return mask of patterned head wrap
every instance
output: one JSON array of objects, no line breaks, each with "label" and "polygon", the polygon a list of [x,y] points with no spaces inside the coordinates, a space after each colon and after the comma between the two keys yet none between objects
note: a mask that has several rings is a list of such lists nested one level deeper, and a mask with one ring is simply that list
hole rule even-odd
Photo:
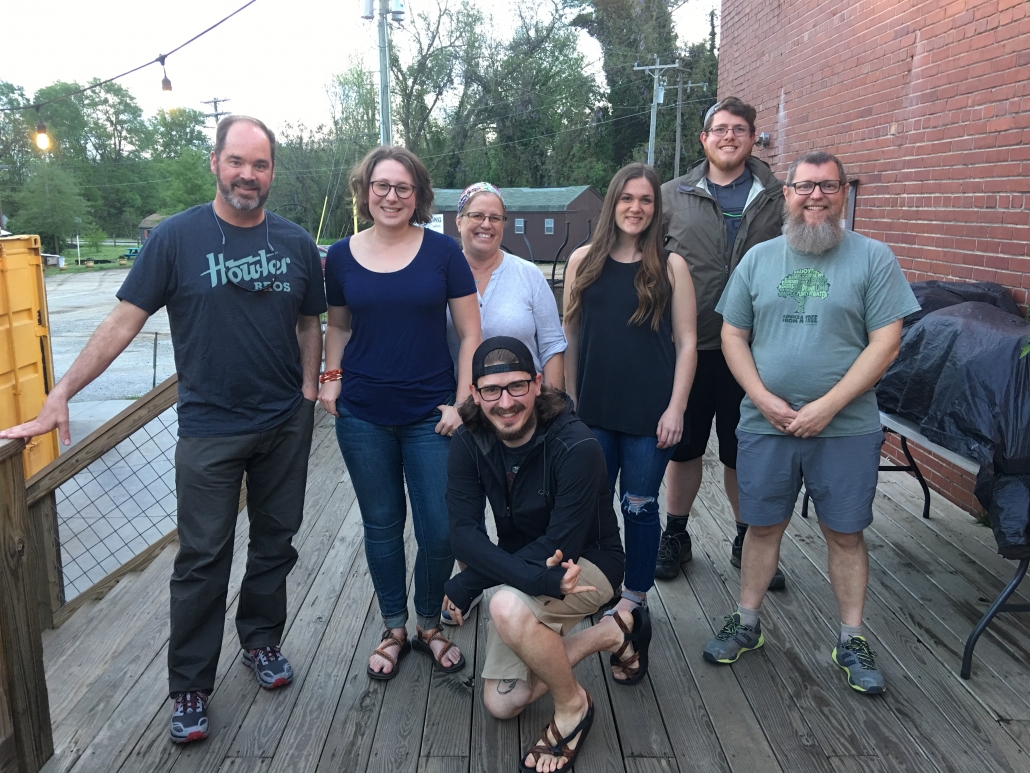
[{"label": "patterned head wrap", "polygon": [[487,192],[494,194],[500,199],[503,207],[504,203],[503,197],[499,189],[493,185],[487,182],[478,182],[470,185],[464,190],[459,198],[456,211],[460,214],[464,209],[469,200],[478,193]]}]

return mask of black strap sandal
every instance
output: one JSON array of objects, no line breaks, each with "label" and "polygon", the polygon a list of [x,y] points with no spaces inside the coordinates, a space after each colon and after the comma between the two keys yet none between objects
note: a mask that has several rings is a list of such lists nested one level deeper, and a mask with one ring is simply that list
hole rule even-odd
[{"label": "black strap sandal", "polygon": [[[390,672],[374,671],[369,663],[367,667],[367,673],[370,678],[382,681],[389,681],[396,677],[399,672],[399,663],[412,649],[411,643],[406,636],[402,642],[393,636],[390,629],[386,629],[382,636],[382,640],[373,653],[390,662],[393,666]],[[396,658],[388,653],[387,648],[398,645],[400,649]]]},{"label": "black strap sandal", "polygon": [[[458,662],[451,666],[444,666],[442,662],[443,655],[456,646],[443,635],[442,628],[439,624],[436,628],[426,631],[416,626],[416,638],[411,647],[421,654],[429,656],[434,661],[434,667],[447,674],[455,673],[462,670],[466,664],[465,654],[460,654]],[[440,641],[445,642],[445,646],[440,650],[439,655],[433,652],[431,645],[432,641]]]},{"label": "black strap sandal", "polygon": [[[631,686],[640,682],[647,675],[649,664],[648,652],[652,637],[652,628],[649,613],[645,606],[637,606],[632,609],[633,629],[629,631],[619,615],[613,610],[609,612],[624,634],[623,644],[610,658],[611,667],[620,667],[631,675],[626,679],[613,678],[614,683],[625,686]],[[631,644],[634,649],[634,654],[623,660],[622,656]]]},{"label": "black strap sandal", "polygon": [[[544,727],[541,736],[543,743],[539,743],[530,748],[521,758],[519,770],[523,773],[536,773],[536,765],[542,755],[549,755],[567,760],[559,771],[573,771],[578,755],[583,747],[594,720],[594,708],[590,694],[587,691],[587,711],[577,726],[566,737],[561,737],[553,717],[549,725]],[[534,755],[534,766],[526,766],[525,759],[530,755]],[[571,749],[568,744],[571,740],[575,740],[578,735],[578,741],[575,749]]]}]

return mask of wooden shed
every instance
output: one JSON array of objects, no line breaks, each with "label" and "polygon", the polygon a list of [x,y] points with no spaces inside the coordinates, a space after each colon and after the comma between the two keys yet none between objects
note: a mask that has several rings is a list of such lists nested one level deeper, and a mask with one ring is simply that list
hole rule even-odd
[{"label": "wooden shed", "polygon": [[169,216],[155,213],[143,219],[139,225],[139,240],[140,244],[145,242],[153,228]]},{"label": "wooden shed", "polygon": [[[560,251],[564,259],[577,246],[587,241],[596,226],[603,199],[591,186],[570,186],[553,188],[501,188],[508,214],[502,244],[504,249],[523,258],[539,262],[552,262]],[[434,211],[443,216],[444,232],[457,239],[458,235],[455,219],[461,189],[434,189]]]}]

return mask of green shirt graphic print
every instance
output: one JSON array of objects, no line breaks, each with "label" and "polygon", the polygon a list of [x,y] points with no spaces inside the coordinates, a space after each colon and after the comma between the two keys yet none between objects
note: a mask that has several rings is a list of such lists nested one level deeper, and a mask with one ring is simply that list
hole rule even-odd
[{"label": "green shirt graphic print", "polygon": [[[852,232],[847,232],[836,249],[818,256],[793,251],[782,236],[751,248],[732,275],[716,309],[731,326],[752,331],[751,352],[764,386],[796,409],[823,396],[842,378],[868,344],[868,332],[885,326],[920,308],[889,246]],[[850,436],[875,432],[880,426],[874,390],[870,389],[842,409],[822,432],[821,437]],[[760,434],[780,434],[745,396],[741,406],[740,430]]]}]

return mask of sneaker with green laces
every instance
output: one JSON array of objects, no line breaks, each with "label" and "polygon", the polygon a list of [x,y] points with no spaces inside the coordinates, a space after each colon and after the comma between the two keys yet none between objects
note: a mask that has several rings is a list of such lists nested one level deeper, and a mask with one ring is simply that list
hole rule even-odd
[{"label": "sneaker with green laces", "polygon": [[855,690],[867,694],[879,694],[885,692],[885,684],[883,676],[875,667],[875,656],[864,636],[851,636],[845,644],[839,644],[833,649],[831,656],[834,663],[847,672],[849,685]]},{"label": "sneaker with green laces", "polygon": [[719,633],[706,644],[703,653],[704,659],[714,663],[727,664],[734,663],[744,652],[760,648],[764,643],[764,637],[761,631],[760,621],[754,628],[742,625],[739,613],[736,612],[725,618],[726,623]]}]

